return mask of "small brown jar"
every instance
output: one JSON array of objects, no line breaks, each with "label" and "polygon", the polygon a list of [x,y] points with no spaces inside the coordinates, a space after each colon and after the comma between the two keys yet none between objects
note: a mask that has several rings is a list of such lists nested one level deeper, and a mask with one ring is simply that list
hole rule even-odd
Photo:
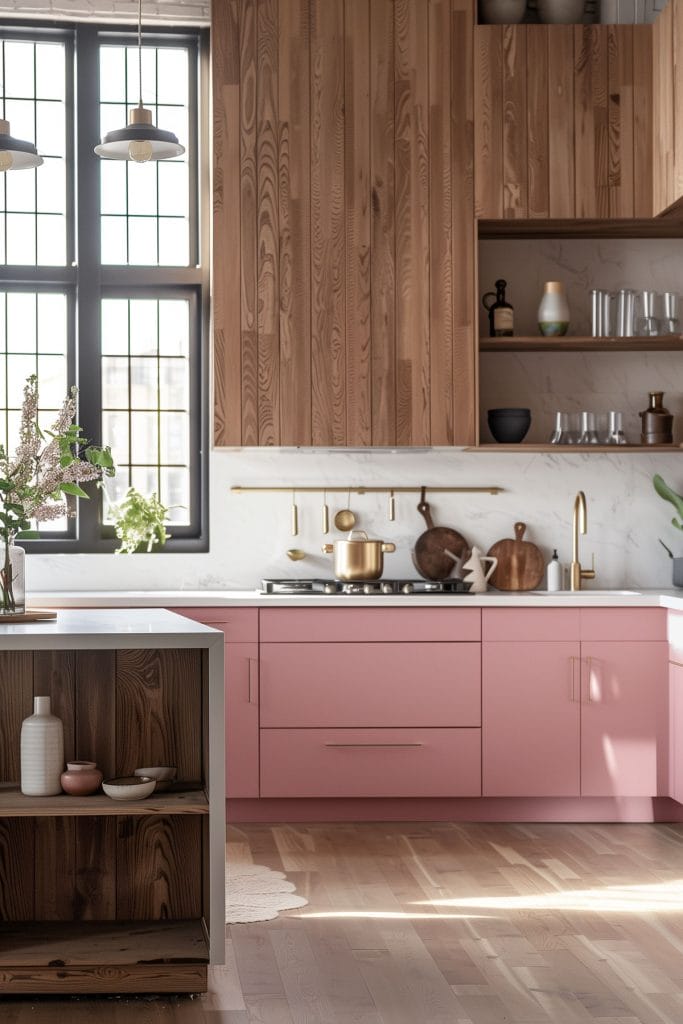
[{"label": "small brown jar", "polygon": [[663,392],[649,392],[649,407],[640,413],[641,421],[641,444],[648,445],[671,444],[673,440],[673,415],[663,405]]},{"label": "small brown jar", "polygon": [[96,766],[96,762],[86,761],[67,762],[67,770],[61,774],[60,780],[63,791],[69,795],[80,796],[85,796],[93,794],[99,789],[103,779],[103,774]]}]

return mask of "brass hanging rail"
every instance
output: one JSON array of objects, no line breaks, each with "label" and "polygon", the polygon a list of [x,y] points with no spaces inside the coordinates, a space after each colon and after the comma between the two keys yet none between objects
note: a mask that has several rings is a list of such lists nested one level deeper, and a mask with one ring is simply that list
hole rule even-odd
[{"label": "brass hanging rail", "polygon": [[[351,493],[361,495],[368,493],[419,493],[423,490],[422,486],[350,486],[345,484],[337,486],[327,484],[318,486],[303,486],[299,485],[277,486],[249,486],[235,485],[230,488],[230,492],[238,494],[253,492],[307,493],[338,492]],[[479,493],[498,494],[504,492],[505,488],[498,486],[477,486],[467,487],[435,486],[425,486],[424,490],[429,493]]]}]

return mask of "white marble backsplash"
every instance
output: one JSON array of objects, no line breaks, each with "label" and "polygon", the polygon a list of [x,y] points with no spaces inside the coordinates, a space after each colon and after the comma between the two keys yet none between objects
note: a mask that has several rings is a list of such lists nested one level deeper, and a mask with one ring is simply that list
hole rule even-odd
[{"label": "white marble backsplash", "polygon": [[[502,486],[504,494],[428,494],[435,524],[454,527],[483,549],[512,534],[516,520],[527,522],[527,538],[538,544],[548,558],[556,546],[563,563],[571,560],[571,518],[575,493],[583,488],[588,502],[588,533],[581,540],[581,561],[590,565],[590,553],[595,552],[598,588],[654,588],[671,586],[671,562],[657,540],[660,536],[677,555],[683,555],[683,534],[671,527],[672,507],[655,495],[650,478],[659,471],[670,485],[683,492],[683,456],[674,454],[544,454],[467,452],[450,450],[357,452],[261,449],[212,453],[211,464],[211,551],[203,554],[69,555],[30,555],[27,560],[27,589],[31,590],[176,589],[249,589],[258,587],[262,577],[332,576],[332,558],[321,553],[322,543],[344,536],[333,531],[325,538],[321,532],[321,494],[296,494],[300,531],[297,537],[290,536],[291,493],[232,494],[231,485],[365,485]],[[416,576],[410,556],[415,540],[426,526],[416,509],[418,493],[396,496],[396,520],[388,522],[387,495],[352,496],[351,506],[368,535],[397,543],[397,553],[385,555],[385,576]],[[327,495],[331,514],[346,505],[346,494]],[[292,546],[305,550],[307,559],[294,563],[285,554]]]}]

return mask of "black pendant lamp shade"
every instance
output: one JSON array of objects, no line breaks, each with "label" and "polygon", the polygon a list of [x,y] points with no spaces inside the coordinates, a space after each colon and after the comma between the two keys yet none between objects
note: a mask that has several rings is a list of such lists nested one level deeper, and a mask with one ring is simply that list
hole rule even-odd
[{"label": "black pendant lamp shade", "polygon": [[35,168],[43,164],[43,159],[37,152],[36,148],[32,143],[11,137],[9,122],[3,118],[0,118],[0,172],[14,169]]},{"label": "black pendant lamp shade", "polygon": [[100,145],[95,147],[94,152],[101,158],[117,160],[132,160],[139,163],[169,159],[182,155],[185,151],[183,146],[179,144],[177,137],[171,132],[158,129],[152,122],[152,113],[140,103],[139,106],[131,110],[129,124],[124,128],[111,131],[104,136]]},{"label": "black pendant lamp shade", "polygon": [[142,0],[138,1],[138,51],[139,105],[130,111],[130,120],[126,127],[108,132],[94,151],[100,158],[119,160],[130,160],[140,163],[170,159],[181,155],[186,151],[173,133],[159,129],[152,123],[152,112],[143,106],[142,95]]}]

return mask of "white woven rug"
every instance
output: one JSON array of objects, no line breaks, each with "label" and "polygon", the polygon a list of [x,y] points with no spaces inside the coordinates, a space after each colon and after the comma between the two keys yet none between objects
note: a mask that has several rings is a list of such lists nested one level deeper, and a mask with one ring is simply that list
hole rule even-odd
[{"label": "white woven rug", "polygon": [[267,867],[250,864],[233,864],[229,862],[226,867],[226,924],[259,922],[271,920],[277,917],[280,911],[298,908],[306,905],[308,901],[304,898],[296,895],[294,884],[288,881],[284,873],[272,870]]}]

